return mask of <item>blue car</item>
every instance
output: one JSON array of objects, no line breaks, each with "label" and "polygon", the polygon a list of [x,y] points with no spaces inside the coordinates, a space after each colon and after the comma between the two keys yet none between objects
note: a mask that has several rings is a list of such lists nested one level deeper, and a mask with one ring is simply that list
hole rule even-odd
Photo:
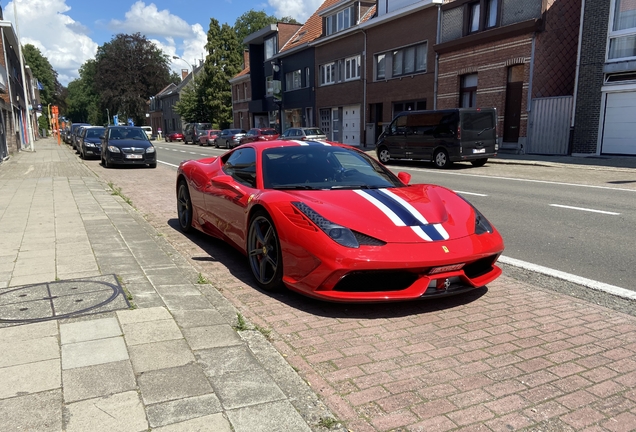
[{"label": "blue car", "polygon": [[82,128],[79,134],[78,140],[79,138],[78,150],[80,158],[84,159],[93,158],[99,158],[101,153],[101,142],[100,138],[104,133],[105,128],[101,126],[91,126]]}]

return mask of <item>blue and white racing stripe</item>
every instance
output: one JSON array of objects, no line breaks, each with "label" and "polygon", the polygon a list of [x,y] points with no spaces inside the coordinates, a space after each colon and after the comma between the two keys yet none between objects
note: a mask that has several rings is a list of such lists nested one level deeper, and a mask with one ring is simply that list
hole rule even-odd
[{"label": "blue and white racing stripe", "polygon": [[408,226],[421,238],[427,241],[449,240],[449,235],[441,224],[430,224],[422,214],[410,204],[403,199],[387,189],[370,189],[368,190],[356,190],[354,191],[370,202],[386,215],[396,226]]},{"label": "blue and white racing stripe", "polygon": [[321,141],[309,141],[295,140],[291,140],[294,142],[302,146],[331,146],[329,143]]}]

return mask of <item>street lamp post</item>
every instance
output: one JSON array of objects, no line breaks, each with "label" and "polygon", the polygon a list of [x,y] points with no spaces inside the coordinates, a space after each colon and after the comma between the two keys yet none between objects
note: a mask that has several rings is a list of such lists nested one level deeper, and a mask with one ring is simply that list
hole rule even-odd
[{"label": "street lamp post", "polygon": [[178,60],[176,59],[184,61],[190,68],[192,72],[192,78],[193,84],[196,90],[196,84],[194,67],[187,61],[184,59],[178,56],[172,56],[173,59]]},{"label": "street lamp post", "polygon": [[107,114],[107,124],[110,125],[110,119],[109,110],[110,109],[106,108]]}]

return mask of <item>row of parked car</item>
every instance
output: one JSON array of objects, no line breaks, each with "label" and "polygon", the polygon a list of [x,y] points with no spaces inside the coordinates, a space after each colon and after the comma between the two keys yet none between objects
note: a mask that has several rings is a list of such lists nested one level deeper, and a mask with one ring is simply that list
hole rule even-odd
[{"label": "row of parked car", "polygon": [[143,127],[110,125],[106,127],[102,126],[95,126],[84,123],[74,123],[62,132],[62,137],[66,143],[72,146],[82,159],[99,158],[103,166],[108,168],[118,165],[145,165],[155,169],[157,165],[156,150],[151,141],[147,130]]},{"label": "row of parked car", "polygon": [[319,128],[311,127],[288,128],[282,135],[272,128],[253,128],[248,131],[241,129],[226,129],[222,130],[210,129],[204,129],[210,123],[195,123],[187,125],[183,133],[179,132],[173,132],[166,135],[165,138],[166,142],[172,142],[197,143],[201,146],[213,146],[217,148],[232,148],[242,144],[261,141],[269,141],[278,139],[297,140],[324,140],[328,137]]}]

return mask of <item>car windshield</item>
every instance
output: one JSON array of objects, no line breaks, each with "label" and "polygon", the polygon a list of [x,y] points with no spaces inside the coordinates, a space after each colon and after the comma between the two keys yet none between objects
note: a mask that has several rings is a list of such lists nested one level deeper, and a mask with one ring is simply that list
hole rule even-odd
[{"label": "car windshield", "polygon": [[324,134],[320,129],[316,128],[313,128],[309,129],[304,129],[305,134],[308,135],[324,135]]},{"label": "car windshield", "polygon": [[372,158],[363,153],[347,148],[332,146],[309,146],[290,146],[266,149],[262,154],[263,180],[265,188],[272,189],[359,189],[404,187],[398,178]]},{"label": "car windshield", "polygon": [[231,129],[229,132],[229,133],[234,134],[242,133],[242,130],[240,129]]},{"label": "car windshield", "polygon": [[89,138],[98,138],[103,134],[104,130],[105,129],[88,129],[86,133],[86,137]]},{"label": "car windshield", "polygon": [[275,135],[278,133],[275,130],[271,129],[267,130],[266,128],[266,130],[262,130],[261,133],[263,135]]}]

